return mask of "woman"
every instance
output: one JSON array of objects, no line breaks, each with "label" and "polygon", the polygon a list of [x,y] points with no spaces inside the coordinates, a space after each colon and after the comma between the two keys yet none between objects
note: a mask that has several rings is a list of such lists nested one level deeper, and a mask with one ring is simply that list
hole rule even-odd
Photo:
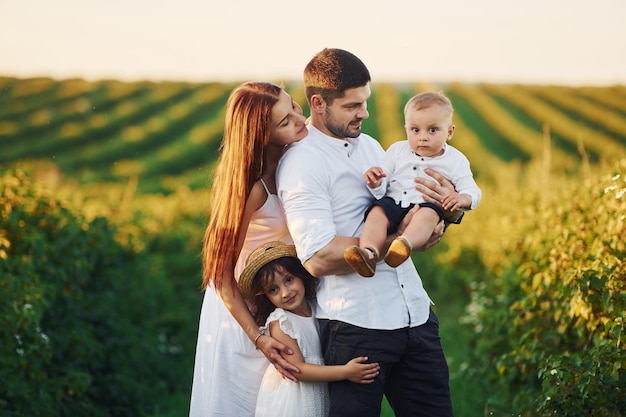
[{"label": "woman", "polygon": [[236,279],[243,268],[248,254],[258,246],[268,241],[277,240],[291,243],[282,208],[276,194],[275,177],[276,166],[286,146],[304,138],[308,133],[301,107],[280,87],[270,83],[248,82],[234,89],[227,102],[224,135],[211,195],[210,221],[205,233],[203,252],[203,285],[205,292],[200,318],[190,409],[190,417],[222,415],[227,416],[253,416],[258,389],[268,360],[284,375],[291,379],[298,370],[281,356],[293,353],[288,347],[272,338],[261,333],[247,305],[237,287]]}]

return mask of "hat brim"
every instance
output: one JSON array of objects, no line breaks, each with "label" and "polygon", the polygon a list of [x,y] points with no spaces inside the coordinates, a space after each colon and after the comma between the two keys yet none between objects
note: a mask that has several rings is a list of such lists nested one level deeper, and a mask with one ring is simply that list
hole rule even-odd
[{"label": "hat brim", "polygon": [[258,247],[248,256],[245,267],[238,279],[238,286],[240,291],[244,298],[251,299],[254,297],[253,289],[254,279],[259,270],[271,261],[284,257],[297,257],[295,246],[286,244],[280,241],[272,241],[264,244]]}]

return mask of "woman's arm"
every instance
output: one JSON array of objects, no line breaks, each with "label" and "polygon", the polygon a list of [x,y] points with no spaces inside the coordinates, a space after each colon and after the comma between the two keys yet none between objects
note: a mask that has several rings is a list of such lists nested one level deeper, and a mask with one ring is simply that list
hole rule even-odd
[{"label": "woman's arm", "polygon": [[256,342],[256,348],[262,351],[270,363],[272,363],[282,375],[295,382],[299,379],[294,374],[299,373],[299,369],[284,358],[284,355],[292,355],[293,351],[288,347],[267,335],[258,337],[260,333],[259,328],[248,308],[243,297],[237,287],[233,287],[230,280],[226,279],[219,294],[230,313],[240,325],[250,340],[251,345]]},{"label": "woman's arm", "polygon": [[273,321],[269,324],[270,332],[273,337],[292,349],[294,352],[291,362],[300,369],[299,377],[300,381],[315,382],[327,382],[345,380],[349,380],[356,383],[367,384],[372,383],[374,379],[379,373],[380,368],[378,363],[364,363],[369,359],[366,357],[358,357],[353,359],[344,365],[318,365],[305,362],[297,341],[292,338],[283,332],[278,321]]},{"label": "woman's arm", "polygon": [[[293,381],[298,382],[293,373],[299,373],[299,369],[286,360],[284,355],[292,355],[293,351],[289,347],[269,336],[258,337],[260,333],[259,328],[246,303],[235,283],[234,274],[234,265],[229,262],[225,266],[223,284],[219,294],[230,313],[246,333],[252,344],[256,344],[256,348],[262,351],[270,363],[274,365],[281,374]],[[259,209],[265,201],[267,195],[260,182],[256,182],[246,203],[240,233],[237,244],[237,252],[240,253],[252,215],[255,211]]]}]

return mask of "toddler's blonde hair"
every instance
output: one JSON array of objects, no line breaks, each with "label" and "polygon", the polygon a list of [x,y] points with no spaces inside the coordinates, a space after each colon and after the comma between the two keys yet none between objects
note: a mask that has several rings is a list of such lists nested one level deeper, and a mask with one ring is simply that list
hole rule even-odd
[{"label": "toddler's blonde hair", "polygon": [[440,106],[447,110],[451,124],[454,110],[451,101],[442,93],[429,91],[418,94],[409,99],[404,108],[404,114],[405,118],[410,110],[418,111],[424,109],[434,106]]}]

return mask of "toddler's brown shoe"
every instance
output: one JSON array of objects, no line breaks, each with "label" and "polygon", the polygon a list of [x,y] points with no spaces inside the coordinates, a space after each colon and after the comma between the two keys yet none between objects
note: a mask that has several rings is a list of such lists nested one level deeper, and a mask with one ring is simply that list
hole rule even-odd
[{"label": "toddler's brown shoe", "polygon": [[390,266],[395,268],[401,264],[409,258],[411,253],[412,247],[411,243],[404,237],[399,236],[392,242],[383,260]]},{"label": "toddler's brown shoe", "polygon": [[372,277],[375,273],[378,258],[376,251],[358,247],[359,246],[350,246],[344,250],[344,259],[358,274],[364,277]]}]

